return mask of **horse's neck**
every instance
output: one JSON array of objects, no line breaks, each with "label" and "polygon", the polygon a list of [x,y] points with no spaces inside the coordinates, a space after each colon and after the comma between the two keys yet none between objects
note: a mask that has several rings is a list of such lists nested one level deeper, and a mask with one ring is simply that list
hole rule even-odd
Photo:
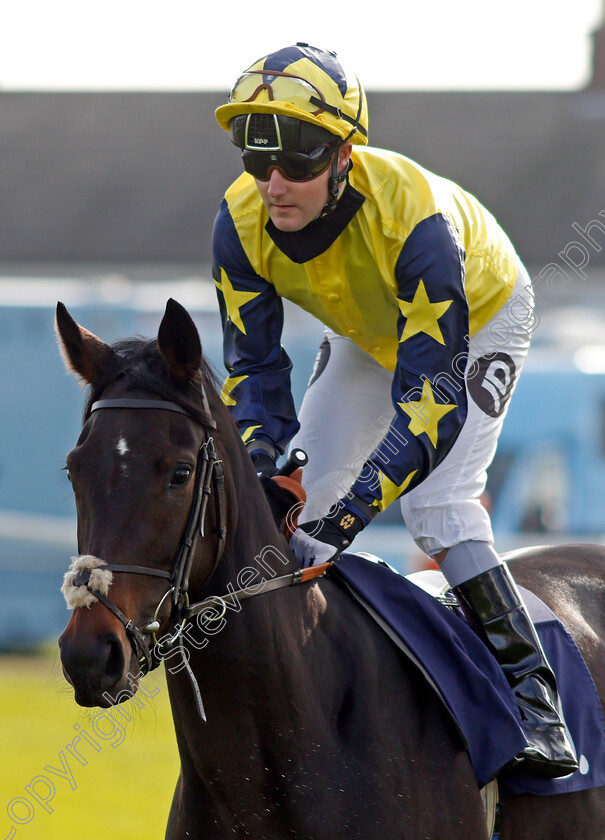
[{"label": "horse's neck", "polygon": [[[260,583],[261,579],[270,579],[296,569],[297,564],[282,533],[278,529],[261,485],[256,476],[254,467],[238,436],[226,444],[231,453],[229,485],[227,492],[227,544],[225,555],[215,576],[214,587],[219,581],[224,586],[229,584],[236,589],[243,589]],[[229,454],[224,454],[224,459],[229,461]]]},{"label": "horse's neck", "polygon": [[[225,698],[241,698],[250,710],[260,704],[278,672],[287,680],[292,673],[300,680],[300,653],[308,637],[309,627],[317,622],[324,601],[320,592],[305,585],[269,591],[267,584],[295,571],[299,566],[284,537],[276,526],[253,467],[239,441],[231,440],[225,443],[231,454],[221,453],[225,463],[229,464],[229,473],[226,479],[227,511],[227,538],[224,554],[212,576],[197,594],[194,599],[218,596],[215,608],[192,619],[188,635],[191,666],[197,676],[209,716],[222,717],[226,712]],[[180,704],[174,704],[175,722],[192,733],[200,729],[191,703],[191,715],[177,715]],[[187,697],[191,687],[180,677],[172,682],[171,691]],[[235,593],[243,591],[253,596],[240,599]],[[200,736],[204,739],[210,731],[209,726]],[[280,690],[287,693],[289,688],[284,683]]]},{"label": "horse's neck", "polygon": [[[325,603],[319,588],[306,584],[264,592],[268,583],[291,573],[298,566],[284,538],[273,524],[263,497],[257,500],[248,483],[248,506],[239,509],[236,531],[229,535],[225,553],[218,568],[204,589],[204,597],[218,596],[211,612],[193,619],[188,637],[191,667],[198,680],[210,723],[205,727],[197,720],[190,686],[180,673],[173,681],[169,675],[176,727],[187,733],[185,741],[199,743],[201,761],[211,747],[212,733],[220,732],[217,749],[228,725],[234,703],[247,711],[250,734],[256,732],[267,724],[268,707],[283,708],[284,698],[293,696],[294,685],[307,680],[301,671],[302,651],[311,631],[320,619]],[[241,590],[255,594],[241,600],[237,595]],[[175,692],[180,696],[181,702],[174,702]],[[187,714],[182,713],[184,701]]]},{"label": "horse's neck", "polygon": [[[207,719],[206,724],[201,721],[196,710],[192,685],[182,669],[170,674],[170,665],[166,662],[167,677],[185,785],[206,790],[211,801],[215,795],[215,785],[224,786],[223,796],[234,796],[233,784],[240,774],[233,774],[233,755],[246,756],[245,760],[261,767],[266,753],[274,755],[275,772],[280,762],[276,733],[293,731],[289,717],[292,702],[298,706],[298,698],[305,697],[296,713],[304,718],[300,728],[307,733],[317,730],[311,721],[318,709],[305,706],[307,698],[320,702],[312,693],[311,663],[303,656],[308,611],[304,603],[303,585],[260,594],[232,605],[217,625],[203,629],[194,628],[200,650],[190,648],[189,664],[199,685]],[[288,767],[284,764],[279,773],[287,773]]]},{"label": "horse's neck", "polygon": [[[323,617],[325,601],[318,587],[307,584],[262,593],[229,607],[222,620],[206,638],[207,644],[201,650],[191,650],[190,666],[198,679],[208,723],[202,723],[197,716],[191,686],[183,673],[169,676],[171,698],[184,775],[193,783],[211,784],[217,773],[226,773],[224,781],[228,785],[230,763],[234,753],[246,756],[249,761],[260,763],[268,752],[274,756],[274,768],[277,773],[280,733],[303,732],[307,736],[317,732],[316,720],[322,717],[323,692],[316,683],[317,673],[327,671],[326,664],[318,661],[323,656],[304,648]],[[288,770],[285,764],[280,773]]]}]

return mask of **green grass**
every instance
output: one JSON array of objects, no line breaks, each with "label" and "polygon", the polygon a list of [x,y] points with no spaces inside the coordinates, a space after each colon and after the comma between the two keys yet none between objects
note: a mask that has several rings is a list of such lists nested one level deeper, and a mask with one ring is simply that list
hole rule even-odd
[{"label": "green grass", "polygon": [[[112,716],[99,718],[100,710],[83,709],[75,704],[71,689],[64,680],[56,653],[47,653],[29,657],[0,656],[0,840],[127,840],[162,840],[179,767],[174,731],[163,670],[145,677],[138,707],[132,700],[118,708],[132,719],[127,722],[116,707],[106,712]],[[84,737],[74,743],[74,739],[84,731],[93,742]],[[80,755],[80,761],[67,748],[69,744]],[[35,798],[47,800],[46,807]],[[58,770],[54,775],[47,767]]]}]

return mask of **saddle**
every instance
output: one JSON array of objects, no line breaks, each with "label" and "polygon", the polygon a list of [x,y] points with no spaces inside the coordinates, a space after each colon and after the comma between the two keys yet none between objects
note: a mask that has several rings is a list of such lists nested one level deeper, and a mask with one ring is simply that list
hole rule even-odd
[{"label": "saddle", "polygon": [[463,738],[480,787],[497,777],[502,797],[525,793],[548,795],[577,791],[605,785],[605,720],[596,688],[582,656],[570,634],[551,609],[527,589],[521,591],[549,661],[556,675],[566,722],[579,758],[579,770],[561,779],[541,779],[524,772],[521,765],[512,769],[503,769],[525,744],[516,701],[500,667],[488,649],[469,626],[441,572],[430,570],[404,577],[381,560],[368,554],[342,554],[329,572],[349,593],[355,602],[369,614],[407,657],[416,665],[437,693]]}]

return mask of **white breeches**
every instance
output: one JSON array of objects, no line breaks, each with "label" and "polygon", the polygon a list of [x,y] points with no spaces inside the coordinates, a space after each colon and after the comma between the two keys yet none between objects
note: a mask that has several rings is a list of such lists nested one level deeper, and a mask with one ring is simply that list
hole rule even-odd
[{"label": "white breeches", "polygon": [[[486,484],[488,467],[493,459],[510,397],[526,358],[535,321],[530,280],[524,268],[520,266],[516,284],[507,303],[470,341],[467,374],[468,413],[463,428],[449,453],[425,480],[401,498],[401,509],[407,527],[420,549],[430,556],[467,540],[493,541],[490,518],[480,499]],[[299,446],[309,454],[309,462],[303,472],[303,483],[308,496],[307,505],[300,518],[301,522],[321,517],[348,491],[360,472],[365,461],[385,434],[394,413],[391,397],[392,374],[350,340],[327,329],[299,415],[301,428],[290,446]]]}]

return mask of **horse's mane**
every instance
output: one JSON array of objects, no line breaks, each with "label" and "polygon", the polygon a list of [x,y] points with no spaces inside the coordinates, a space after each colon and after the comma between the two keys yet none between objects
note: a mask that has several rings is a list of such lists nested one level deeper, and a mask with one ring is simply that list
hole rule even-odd
[{"label": "horse's mane", "polygon": [[150,340],[136,337],[118,341],[112,344],[113,355],[109,365],[102,375],[91,387],[84,410],[84,420],[88,418],[93,403],[99,399],[107,387],[122,376],[133,389],[141,389],[157,395],[182,407],[197,421],[205,426],[211,420],[202,409],[201,384],[206,385],[215,390],[219,387],[217,375],[203,356],[200,369],[193,382],[184,384],[171,377],[167,364],[158,350],[157,339]]}]

